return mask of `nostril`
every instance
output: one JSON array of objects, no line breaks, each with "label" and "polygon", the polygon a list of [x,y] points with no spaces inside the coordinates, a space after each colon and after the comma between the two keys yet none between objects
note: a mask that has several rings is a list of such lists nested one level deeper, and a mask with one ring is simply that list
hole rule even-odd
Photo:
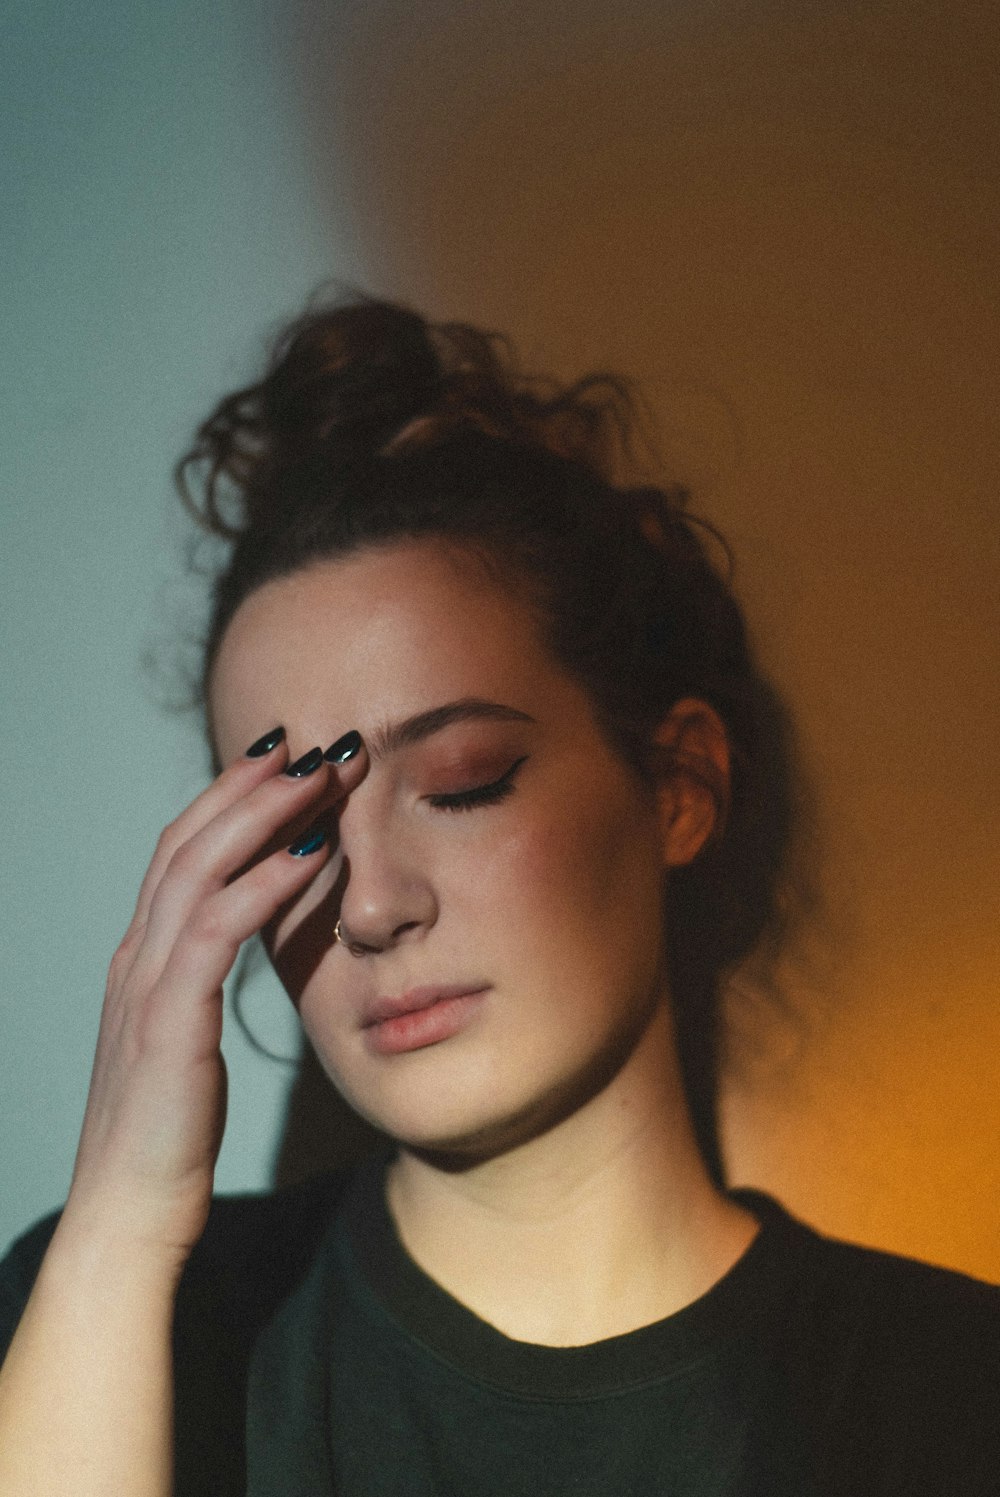
[{"label": "nostril", "polygon": [[396,927],[392,933],[392,939],[395,940],[409,931],[419,929],[421,922],[417,921],[408,921]]},{"label": "nostril", "polygon": [[343,946],[352,956],[358,956],[377,953],[382,947],[360,941],[348,933],[343,924],[342,918],[338,918],[334,928],[334,941]]},{"label": "nostril", "polygon": [[371,945],[358,941],[352,941],[344,943],[350,955],[357,957],[373,954],[378,954],[382,948],[376,945]]}]

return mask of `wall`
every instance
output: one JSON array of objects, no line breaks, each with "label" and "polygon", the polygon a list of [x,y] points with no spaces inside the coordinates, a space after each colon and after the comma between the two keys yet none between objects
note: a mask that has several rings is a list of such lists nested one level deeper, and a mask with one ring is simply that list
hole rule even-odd
[{"label": "wall", "polygon": [[[998,541],[995,20],[985,4],[890,0],[878,5],[518,3],[300,3],[280,10],[115,9],[68,24],[51,3],[23,12],[7,64],[16,93],[18,229],[6,282],[22,289],[5,336],[10,471],[6,478],[11,750],[4,1028],[8,1050],[0,1237],[63,1194],[104,967],[158,826],[196,783],[201,763],[189,728],[158,716],[142,694],[136,656],[158,613],[149,578],[175,576],[164,474],[196,413],[243,370],[259,331],[330,271],[444,316],[464,316],[512,331],[529,357],[565,374],[608,363],[641,377],[661,418],[670,465],[735,542],[741,586],[767,663],[796,704],[823,803],[829,914],[811,976],[790,972],[788,1012],[745,1016],[727,1095],[727,1134],[734,1178],[769,1187],[822,1227],[1000,1279],[997,950]],[[264,1178],[283,1084],[233,1037],[235,1122],[219,1172],[224,1186]],[[266,985],[251,1000],[254,1022],[288,1042]]]}]

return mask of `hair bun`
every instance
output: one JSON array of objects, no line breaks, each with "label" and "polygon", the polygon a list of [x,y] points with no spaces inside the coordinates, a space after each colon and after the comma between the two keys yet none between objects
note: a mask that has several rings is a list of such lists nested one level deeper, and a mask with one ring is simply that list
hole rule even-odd
[{"label": "hair bun", "polygon": [[268,375],[260,387],[261,419],[273,442],[300,452],[315,444],[342,443],[360,455],[378,453],[400,428],[424,412],[437,396],[443,372],[425,320],[407,308],[372,300],[360,300],[318,312],[311,311],[291,325],[274,350]]},{"label": "hair bun", "polygon": [[477,432],[496,442],[533,452],[535,461],[566,459],[614,486],[633,468],[634,438],[642,435],[642,418],[630,387],[614,375],[592,374],[570,384],[521,372],[512,346],[501,336],[461,323],[432,324],[405,306],[360,296],[352,301],[307,309],[277,339],[262,378],[224,398],[198,430],[195,441],[176,467],[177,484],[187,506],[208,531],[230,540],[285,524],[296,494],[363,471],[372,464]]}]

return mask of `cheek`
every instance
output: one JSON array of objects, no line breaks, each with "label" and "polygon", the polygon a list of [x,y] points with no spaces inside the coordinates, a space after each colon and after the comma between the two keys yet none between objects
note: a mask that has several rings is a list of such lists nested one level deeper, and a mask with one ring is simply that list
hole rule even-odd
[{"label": "cheek", "polygon": [[620,938],[631,947],[655,939],[658,945],[661,892],[659,861],[647,818],[636,814],[635,807],[623,799],[618,802],[596,804],[590,813],[571,826],[557,853],[568,873],[568,884],[578,911],[609,948]]},{"label": "cheek", "polygon": [[455,886],[466,909],[474,902],[490,924],[510,936],[515,919],[522,941],[535,938],[543,948],[560,934],[590,943],[611,921],[634,941],[637,929],[658,940],[661,903],[661,877],[656,843],[648,815],[627,795],[609,797],[606,788],[595,785],[590,795],[579,796],[571,807],[547,799],[540,810],[482,848],[480,856],[470,860]]}]

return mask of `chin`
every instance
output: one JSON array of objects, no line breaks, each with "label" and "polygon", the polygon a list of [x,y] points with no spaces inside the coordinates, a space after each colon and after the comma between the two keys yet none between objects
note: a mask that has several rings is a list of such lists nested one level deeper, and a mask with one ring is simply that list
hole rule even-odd
[{"label": "chin", "polygon": [[425,1128],[406,1135],[396,1134],[396,1140],[402,1148],[446,1171],[460,1172],[510,1152],[530,1142],[555,1124],[556,1119],[546,1124],[539,1118],[524,1114],[516,1114],[503,1119],[493,1119],[452,1131],[439,1129],[433,1135]]},{"label": "chin", "polygon": [[436,1098],[433,1111],[423,1097],[407,1106],[393,1106],[383,1097],[384,1106],[364,1106],[359,1099],[349,1099],[353,1107],[405,1149],[444,1170],[457,1173],[519,1149],[563,1124],[602,1092],[618,1073],[626,1056],[621,1050],[609,1050],[593,1058],[573,1074],[554,1081],[537,1093],[501,1107],[496,1084],[483,1083],[476,1089],[480,1096],[496,1099],[492,1106],[470,1109],[467,1098],[475,1093],[470,1086],[461,1097],[444,1097],[440,1087],[430,1094]]},{"label": "chin", "polygon": [[443,1109],[439,1104],[433,1111],[425,1105],[417,1109],[362,1104],[348,1095],[350,1105],[378,1129],[389,1136],[402,1148],[451,1172],[466,1169],[516,1148],[544,1131],[544,1124],[519,1110],[507,1116],[471,1116],[468,1108]]}]

